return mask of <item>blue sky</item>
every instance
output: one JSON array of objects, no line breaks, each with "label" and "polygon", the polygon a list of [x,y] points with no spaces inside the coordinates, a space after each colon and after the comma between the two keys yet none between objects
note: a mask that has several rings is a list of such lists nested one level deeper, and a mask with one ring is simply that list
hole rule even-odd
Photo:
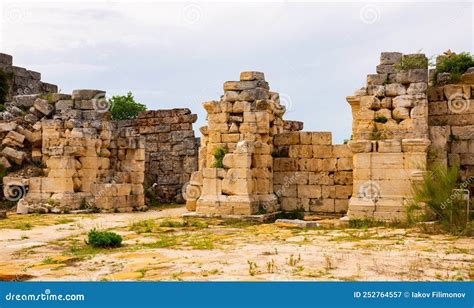
[{"label": "blue sky", "polygon": [[203,2],[119,1],[100,1],[71,2],[67,1],[1,2],[0,51],[14,55],[14,64],[41,72],[45,81],[57,84],[63,93],[70,93],[73,89],[96,88],[106,90],[110,95],[123,94],[131,90],[136,98],[150,109],[187,107],[199,115],[196,128],[205,124],[205,113],[200,104],[204,101],[219,98],[223,93],[222,84],[228,80],[238,80],[240,70],[263,70],[272,90],[280,92],[289,110],[284,118],[304,121],[306,131],[332,131],[334,143],[340,143],[351,135],[351,111],[344,98],[365,84],[366,74],[374,73],[381,51],[396,51],[412,53],[420,50],[430,56],[448,50],[473,52],[473,2],[320,2],[295,2],[289,1],[252,3],[247,1],[231,2]]}]

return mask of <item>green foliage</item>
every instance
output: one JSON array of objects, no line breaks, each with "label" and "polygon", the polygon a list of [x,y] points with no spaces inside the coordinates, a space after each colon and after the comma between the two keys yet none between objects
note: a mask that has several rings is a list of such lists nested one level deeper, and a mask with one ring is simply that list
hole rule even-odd
[{"label": "green foliage", "polygon": [[377,227],[386,225],[386,223],[382,221],[375,220],[369,219],[353,219],[349,220],[349,228],[360,229],[365,229],[373,227]]},{"label": "green foliage", "polygon": [[161,227],[176,228],[181,228],[185,226],[185,223],[182,221],[178,221],[165,219],[165,220],[162,221],[159,226]]},{"label": "green foliage", "polygon": [[420,55],[418,56],[404,56],[403,55],[402,60],[399,64],[395,64],[394,67],[395,68],[399,70],[421,69],[427,69],[428,67],[428,60],[424,55]]},{"label": "green foliage", "polygon": [[378,123],[385,123],[389,120],[384,116],[378,116],[376,117],[375,117],[374,121]]},{"label": "green foliage", "polygon": [[450,73],[451,77],[450,82],[454,83],[459,81],[462,74],[469,68],[474,66],[474,56],[467,52],[463,52],[458,54],[452,53],[447,53],[442,57],[440,62],[437,64],[434,76],[433,82],[436,83],[438,74],[443,73]]},{"label": "green foliage", "polygon": [[122,236],[119,235],[113,232],[103,231],[99,231],[94,228],[93,229],[89,231],[87,244],[95,248],[111,248],[120,247],[122,242]]},{"label": "green foliage", "polygon": [[0,70],[0,104],[3,104],[6,100],[7,95],[9,90],[9,83],[8,85],[9,76],[2,70]]},{"label": "green foliage", "polygon": [[224,148],[220,147],[216,148],[213,154],[215,161],[213,165],[214,168],[223,168],[223,160],[226,153],[226,151]]},{"label": "green foliage", "polygon": [[[409,223],[425,220],[433,219],[440,223],[445,231],[455,234],[461,234],[467,232],[466,215],[466,204],[461,193],[452,192],[454,189],[465,188],[468,186],[469,182],[460,183],[459,166],[448,167],[438,165],[432,167],[430,171],[426,173],[421,184],[414,183],[413,188],[413,203],[408,206],[407,211],[407,219]],[[420,212],[424,209],[424,215],[415,215],[416,211]],[[422,207],[423,204],[427,207]]]},{"label": "green foliage", "polygon": [[109,105],[111,108],[112,119],[117,120],[135,119],[139,113],[146,110],[146,106],[142,104],[135,101],[134,97],[131,92],[128,92],[126,96],[113,96],[109,101]]}]

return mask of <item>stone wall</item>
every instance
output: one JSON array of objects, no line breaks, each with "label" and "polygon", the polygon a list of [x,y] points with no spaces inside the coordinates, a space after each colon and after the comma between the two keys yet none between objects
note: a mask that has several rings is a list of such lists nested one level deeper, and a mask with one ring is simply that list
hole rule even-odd
[{"label": "stone wall", "polygon": [[152,196],[156,197],[158,202],[163,203],[184,203],[184,197],[182,191],[190,179],[191,173],[197,170],[198,160],[198,145],[193,130],[192,125],[197,119],[197,115],[191,113],[190,109],[184,108],[177,109],[148,111],[140,113],[138,119],[134,120],[120,121],[119,126],[124,128],[127,127],[133,127],[139,134],[145,138],[145,187],[153,192]]},{"label": "stone wall", "polygon": [[41,73],[33,71],[13,65],[13,59],[11,55],[0,53],[0,69],[7,77],[9,87],[6,101],[11,101],[14,95],[26,95],[44,93],[57,93],[58,89],[56,85],[46,83],[41,81]]},{"label": "stone wall", "polygon": [[27,115],[17,117],[2,127],[7,131],[5,147],[2,151],[4,166],[13,163],[23,168],[3,178],[4,194],[7,199],[22,197],[17,204],[17,212],[22,213],[38,212],[43,213],[51,212],[58,213],[81,209],[86,210],[98,210],[104,212],[122,212],[145,209],[143,184],[145,168],[145,139],[132,129],[128,130],[121,129],[114,123],[110,121],[110,112],[99,107],[107,105],[104,91],[92,90],[74,90],[72,95],[62,94],[49,95],[47,99],[31,95],[14,97],[16,101],[25,105],[32,101],[31,114],[39,113],[43,116],[33,125],[25,120]]},{"label": "stone wall", "polygon": [[[354,179],[352,196],[349,203],[348,216],[352,218],[405,219],[405,207],[412,195],[412,183],[420,180],[426,167],[427,151],[430,144],[428,129],[428,104],[426,92],[428,81],[427,58],[422,54],[403,55],[396,52],[383,52],[380,58],[380,63],[377,67],[377,74],[368,74],[366,87],[356,91],[355,95],[346,98],[352,108],[353,120],[353,140],[349,141],[349,146],[353,153]],[[421,63],[425,63],[424,67],[404,70],[401,64],[414,59]]]},{"label": "stone wall", "polygon": [[199,156],[199,171],[193,174],[187,194],[187,208],[203,214],[228,214],[249,215],[275,212],[278,208],[278,203],[273,191],[273,136],[284,131],[284,122],[282,118],[285,108],[280,104],[278,93],[269,91],[269,86],[261,72],[241,72],[239,81],[229,81],[224,83],[224,94],[219,101],[210,101],[202,103],[208,114],[208,125],[201,128],[202,135]]},{"label": "stone wall", "polygon": [[346,213],[350,196],[352,195],[352,153],[347,145],[332,145],[332,137],[330,132],[289,132],[276,135],[274,139],[274,156],[273,173],[274,191],[280,202],[282,211],[298,211],[322,213]]},{"label": "stone wall", "polygon": [[466,180],[474,176],[474,68],[470,71],[463,75],[459,84],[451,84],[428,87],[430,137],[432,144],[430,148],[430,160],[433,164],[450,165],[448,166],[460,165],[461,176]]}]

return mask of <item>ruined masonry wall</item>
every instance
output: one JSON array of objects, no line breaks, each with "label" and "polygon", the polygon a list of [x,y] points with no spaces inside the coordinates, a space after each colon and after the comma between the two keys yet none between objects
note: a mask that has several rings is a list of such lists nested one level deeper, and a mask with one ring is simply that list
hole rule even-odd
[{"label": "ruined masonry wall", "polygon": [[289,132],[274,136],[275,151],[274,149],[273,180],[274,184],[273,189],[280,202],[282,211],[300,211],[318,213],[347,213],[349,199],[352,194],[352,153],[347,145],[332,145],[332,137],[330,132]]},{"label": "ruined masonry wall", "polygon": [[152,191],[152,196],[156,197],[158,202],[163,203],[184,203],[184,197],[182,191],[190,179],[191,173],[197,170],[198,160],[198,145],[194,133],[192,125],[197,119],[197,115],[192,113],[188,108],[180,108],[178,109],[147,111],[140,113],[138,119],[121,121],[117,123],[120,128],[128,129],[132,128],[145,139],[145,179],[144,183],[145,189]]},{"label": "ruined masonry wall", "polygon": [[41,81],[41,73],[33,71],[13,65],[13,59],[11,55],[0,53],[0,68],[7,76],[9,86],[9,90],[7,96],[6,101],[11,101],[14,95],[24,95],[44,93],[57,93],[59,88],[55,85],[47,83]]},{"label": "ruined masonry wall", "polygon": [[452,166],[459,165],[461,176],[466,180],[474,176],[474,69],[470,72],[463,75],[460,84],[451,84],[439,86],[433,86],[428,88],[429,115],[430,137],[432,143],[430,147],[429,157],[431,162],[439,164]]}]

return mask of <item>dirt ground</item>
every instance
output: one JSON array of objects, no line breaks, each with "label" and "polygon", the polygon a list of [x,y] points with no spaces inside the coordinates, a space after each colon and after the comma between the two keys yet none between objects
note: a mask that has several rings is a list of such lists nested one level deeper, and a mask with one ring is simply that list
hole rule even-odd
[{"label": "dirt ground", "polygon": [[[414,229],[382,227],[354,229],[321,227],[309,229],[292,228],[276,224],[253,224],[236,221],[226,221],[215,219],[183,219],[184,208],[169,208],[139,213],[71,215],[21,215],[10,214],[8,219],[0,220],[0,280],[65,281],[120,281],[125,280],[140,281],[261,281],[336,280],[346,281],[361,280],[365,281],[408,280],[429,281],[444,280],[474,280],[474,238],[445,235],[426,235]],[[111,249],[93,249],[85,243],[88,231],[94,227],[119,233],[124,237],[123,247]]]}]

